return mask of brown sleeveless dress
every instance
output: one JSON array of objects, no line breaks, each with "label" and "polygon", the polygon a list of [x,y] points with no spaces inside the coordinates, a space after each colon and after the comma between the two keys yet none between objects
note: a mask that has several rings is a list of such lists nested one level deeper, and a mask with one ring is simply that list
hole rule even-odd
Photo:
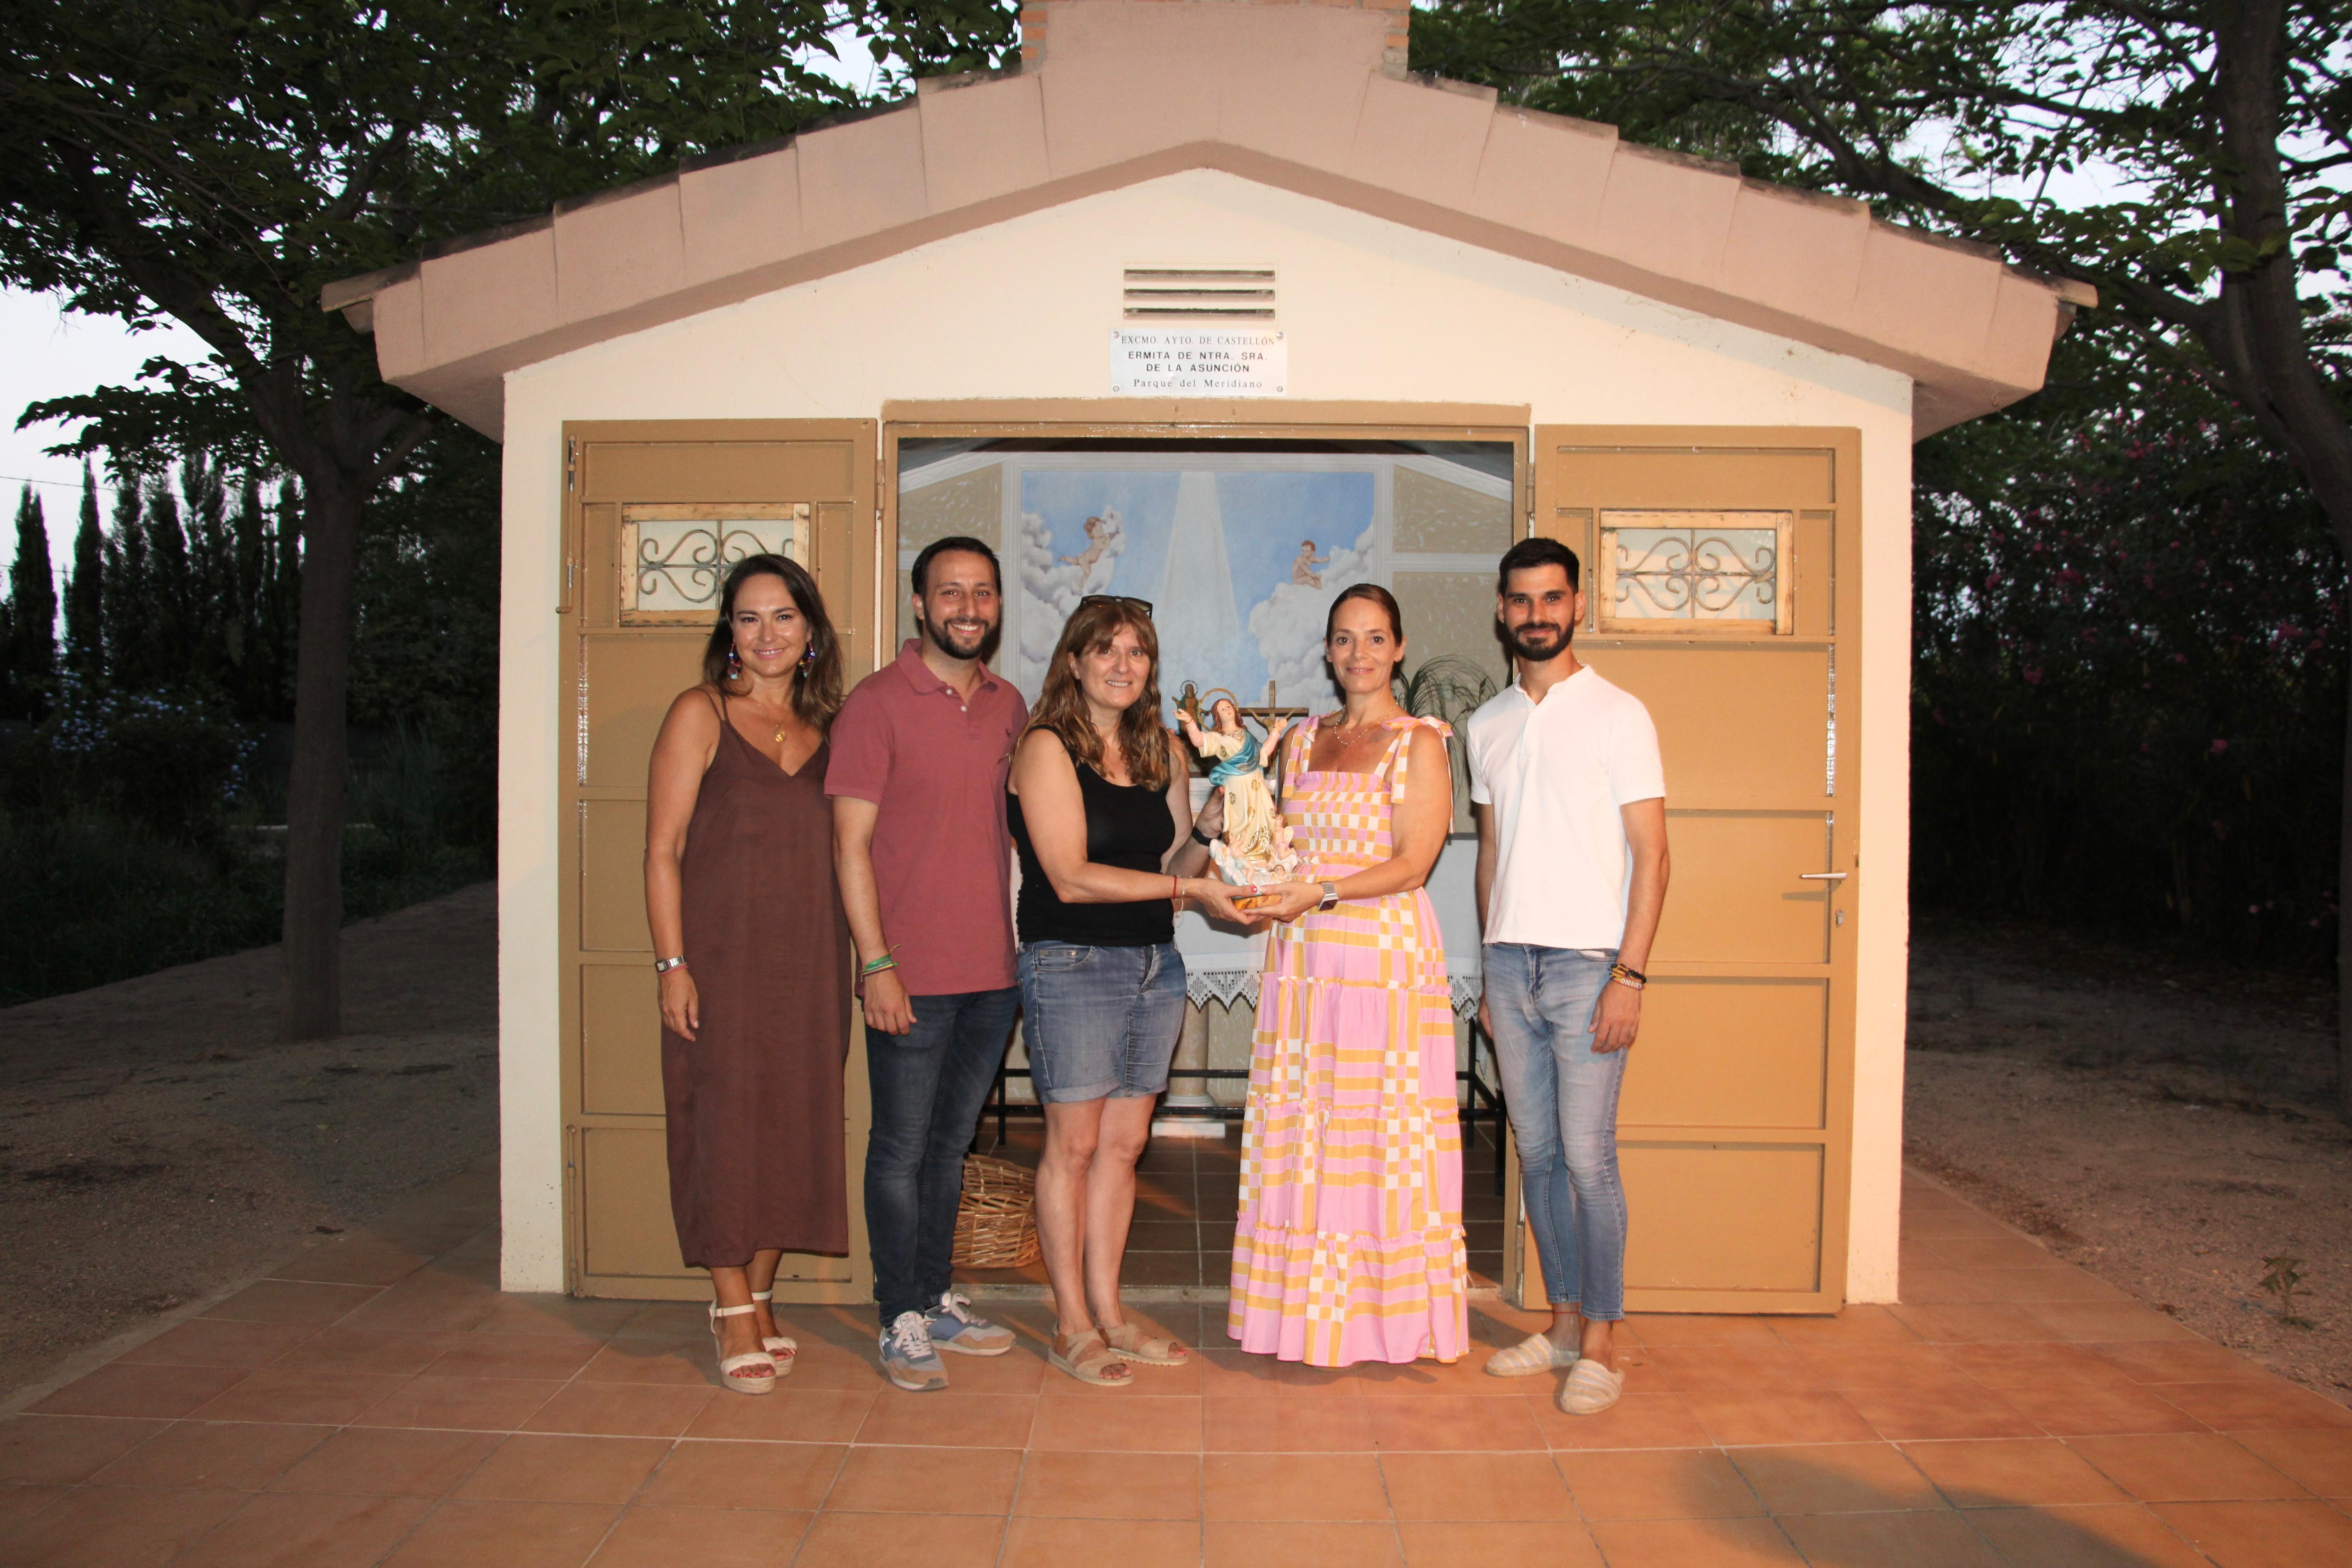
[{"label": "brown sleeveless dress", "polygon": [[726,718],[721,698],[719,749],[702,779],[681,862],[683,945],[699,999],[698,1038],[690,1042],[664,1027],[662,1056],[671,1199],[681,1254],[690,1267],[742,1267],[761,1249],[845,1255],[848,1246],[845,1165],[844,1069],[847,1051],[851,947],[834,873],[830,807],[824,787],[829,747],[823,742],[793,775],[751,746]]}]

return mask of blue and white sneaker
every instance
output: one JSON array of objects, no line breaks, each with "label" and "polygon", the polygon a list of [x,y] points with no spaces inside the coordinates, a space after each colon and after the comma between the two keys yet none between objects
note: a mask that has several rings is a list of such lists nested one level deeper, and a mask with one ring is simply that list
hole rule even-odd
[{"label": "blue and white sneaker", "polygon": [[948,1385],[947,1374],[937,1354],[923,1315],[908,1310],[899,1314],[879,1337],[881,1364],[887,1375],[895,1385],[910,1392],[943,1391]]},{"label": "blue and white sneaker", "polygon": [[980,1356],[996,1356],[1012,1349],[1015,1337],[1012,1331],[991,1322],[970,1311],[969,1298],[951,1290],[943,1292],[939,1303],[924,1313],[924,1323],[932,1345],[941,1350]]}]

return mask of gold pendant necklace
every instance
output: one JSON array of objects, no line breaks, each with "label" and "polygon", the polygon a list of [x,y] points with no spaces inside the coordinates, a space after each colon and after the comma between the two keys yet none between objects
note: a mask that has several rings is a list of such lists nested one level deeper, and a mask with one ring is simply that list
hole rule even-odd
[{"label": "gold pendant necklace", "polygon": [[1330,735],[1343,747],[1353,744],[1355,740],[1389,722],[1394,716],[1386,716],[1381,718],[1369,720],[1356,726],[1332,726],[1325,732]]}]

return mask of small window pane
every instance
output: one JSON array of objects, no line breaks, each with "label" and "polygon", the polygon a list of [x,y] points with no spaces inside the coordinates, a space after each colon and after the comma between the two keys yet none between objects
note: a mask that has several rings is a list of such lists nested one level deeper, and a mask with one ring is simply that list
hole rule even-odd
[{"label": "small window pane", "polygon": [[1604,513],[1600,543],[1600,622],[1602,629],[1787,632],[1793,625],[1783,570],[1792,531],[1792,517],[1776,513]]},{"label": "small window pane", "polygon": [[707,623],[714,615],[727,570],[749,556],[768,552],[809,565],[810,507],[804,503],[777,506],[635,506],[625,508],[622,545],[621,620],[625,624]]}]

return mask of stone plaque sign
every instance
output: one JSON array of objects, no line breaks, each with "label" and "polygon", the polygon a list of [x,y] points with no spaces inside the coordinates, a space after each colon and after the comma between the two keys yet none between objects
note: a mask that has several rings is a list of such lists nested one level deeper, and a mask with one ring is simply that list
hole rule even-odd
[{"label": "stone plaque sign", "polygon": [[1114,396],[1286,396],[1287,366],[1286,333],[1277,328],[1203,326],[1111,329],[1110,390]]}]

